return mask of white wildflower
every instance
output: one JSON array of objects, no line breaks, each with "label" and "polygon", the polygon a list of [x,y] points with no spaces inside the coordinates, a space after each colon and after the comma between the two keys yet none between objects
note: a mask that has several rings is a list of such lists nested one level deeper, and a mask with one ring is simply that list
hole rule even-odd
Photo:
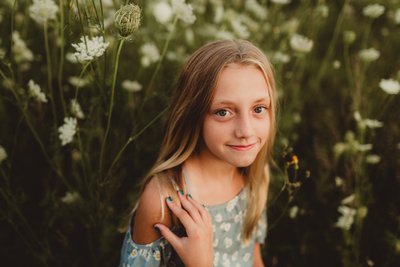
[{"label": "white wildflower", "polygon": [[7,154],[5,149],[1,146],[0,147],[0,163],[6,159],[7,158]]},{"label": "white wildflower", "polygon": [[[79,62],[84,63],[88,62],[94,59],[102,56],[109,44],[108,42],[105,42],[103,37],[102,36],[94,37],[82,36],[80,40],[81,42],[76,44],[72,44],[72,45],[75,49],[77,52],[74,53]],[[85,42],[86,39],[86,44]]]},{"label": "white wildflower", "polygon": [[186,4],[185,1],[186,0],[172,0],[172,9],[176,16],[184,22],[188,24],[192,24],[195,22],[196,18],[196,17],[193,13],[193,8],[190,4]]},{"label": "white wildflower", "polygon": [[383,123],[377,120],[370,119],[366,118],[368,119],[364,119],[363,123],[364,123],[366,127],[371,129],[383,127]]},{"label": "white wildflower", "polygon": [[122,88],[129,92],[137,92],[141,90],[142,90],[142,86],[139,82],[135,81],[125,80],[122,83]]},{"label": "white wildflower", "polygon": [[73,138],[76,133],[77,129],[77,119],[72,117],[68,117],[64,118],[64,124],[58,128],[59,136],[60,139],[63,146],[67,144],[72,142]]},{"label": "white wildflower", "polygon": [[357,121],[361,121],[362,119],[361,115],[359,111],[355,111],[353,115],[354,119]]},{"label": "white wildflower", "polygon": [[289,210],[289,216],[291,219],[295,219],[297,216],[299,210],[298,206],[294,205],[296,206],[292,206]]},{"label": "white wildflower", "polygon": [[68,52],[70,53],[66,53],[65,56],[66,60],[72,63],[79,63],[79,62],[76,56],[75,57],[75,53]]},{"label": "white wildflower", "polygon": [[28,61],[32,61],[34,58],[32,51],[28,48],[26,44],[21,38],[19,32],[15,31],[12,34],[13,47],[12,48],[13,55],[15,62],[20,63]]},{"label": "white wildflower", "polygon": [[288,63],[290,60],[290,56],[279,51],[275,53],[274,53],[272,57],[272,60],[277,63]]},{"label": "white wildflower", "polygon": [[33,0],[33,4],[29,7],[29,14],[32,19],[36,22],[41,25],[45,24],[48,20],[52,20],[56,19],[56,13],[57,13],[59,9],[57,5],[55,4],[53,0]]},{"label": "white wildflower", "polygon": [[370,151],[372,148],[372,144],[358,144],[357,142],[356,147],[357,151],[363,152],[368,151]]},{"label": "white wildflower", "polygon": [[247,28],[242,22],[241,20],[236,18],[231,20],[231,25],[233,29],[233,31],[239,36],[237,37],[245,39],[248,38],[250,35],[250,33]]},{"label": "white wildflower", "polygon": [[79,193],[75,191],[73,192],[66,192],[66,193],[61,199],[62,202],[67,204],[71,204],[77,201],[80,197]]},{"label": "white wildflower", "polygon": [[344,181],[341,177],[337,176],[335,178],[335,185],[338,187],[342,186],[344,183]]},{"label": "white wildflower", "polygon": [[305,53],[307,53],[311,51],[313,46],[313,40],[310,39],[304,36],[298,34],[294,34],[290,39],[290,45],[292,48],[294,50],[298,52]]},{"label": "white wildflower", "polygon": [[342,205],[351,204],[355,199],[355,194],[352,194],[342,200],[341,203]]},{"label": "white wildflower", "polygon": [[155,18],[158,23],[163,24],[170,22],[172,18],[172,11],[171,7],[168,3],[163,1],[164,2],[159,2],[154,5],[153,10],[153,15]]},{"label": "white wildflower", "polygon": [[255,15],[257,18],[262,20],[267,18],[268,13],[266,8],[255,0],[249,0],[245,1],[245,8]]},{"label": "white wildflower", "polygon": [[370,18],[377,18],[383,14],[385,10],[385,7],[379,4],[373,4],[371,5],[367,5],[367,6],[363,8],[363,15]]},{"label": "white wildflower", "polygon": [[72,99],[70,103],[70,108],[71,112],[76,118],[80,119],[84,119],[85,117],[81,107],[79,103],[74,99]]},{"label": "white wildflower", "polygon": [[381,161],[381,157],[379,155],[373,154],[369,154],[371,155],[367,155],[366,159],[366,163],[371,164],[376,164],[380,162]]},{"label": "white wildflower", "polygon": [[332,64],[334,69],[339,69],[341,66],[341,62],[338,60],[334,60],[333,64]]},{"label": "white wildflower", "polygon": [[359,55],[361,59],[362,60],[366,62],[370,62],[374,61],[378,59],[380,55],[380,52],[377,50],[373,48],[368,48],[370,49],[364,49],[360,51],[359,50]]},{"label": "white wildflower", "polygon": [[41,90],[40,86],[37,84],[31,79],[30,81],[29,79],[28,85],[29,95],[35,99],[40,102],[45,103],[47,102],[46,96]]},{"label": "white wildflower", "polygon": [[335,226],[340,228],[344,230],[350,230],[351,226],[352,225],[354,221],[354,217],[356,213],[356,210],[347,206],[342,205],[338,207],[338,211],[342,214],[341,215],[338,220],[335,224]]},{"label": "white wildflower", "polygon": [[398,9],[395,11],[394,17],[394,21],[396,24],[400,24],[400,8],[396,8]]},{"label": "white wildflower", "polygon": [[292,1],[290,0],[271,0],[272,3],[279,4],[283,5],[288,4]]},{"label": "white wildflower", "polygon": [[382,79],[379,84],[379,86],[382,90],[388,94],[398,94],[400,91],[400,83],[397,81],[393,79]]},{"label": "white wildflower", "polygon": [[158,49],[153,43],[145,43],[140,49],[141,55],[142,53],[141,62],[142,66],[147,67],[151,64],[157,62],[160,58],[161,57]]},{"label": "white wildflower", "polygon": [[68,78],[68,82],[75,87],[79,88],[84,87],[90,83],[90,80],[87,78],[81,78],[77,76],[72,76]]}]

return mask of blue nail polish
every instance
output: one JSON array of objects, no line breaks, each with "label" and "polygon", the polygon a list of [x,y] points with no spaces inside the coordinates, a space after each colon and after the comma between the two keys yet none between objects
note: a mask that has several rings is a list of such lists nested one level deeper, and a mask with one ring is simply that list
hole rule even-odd
[{"label": "blue nail polish", "polygon": [[183,196],[184,194],[184,193],[183,189],[181,189],[177,192],[179,192],[179,194]]},{"label": "blue nail polish", "polygon": [[191,199],[193,199],[192,195],[189,193],[186,195]]},{"label": "blue nail polish", "polygon": [[168,196],[167,199],[167,201],[172,202],[172,200],[173,200],[171,196]]}]

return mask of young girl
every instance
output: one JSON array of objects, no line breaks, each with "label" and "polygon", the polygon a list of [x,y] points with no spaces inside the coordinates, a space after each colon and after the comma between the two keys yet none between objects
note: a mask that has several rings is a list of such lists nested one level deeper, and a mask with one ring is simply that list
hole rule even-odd
[{"label": "young girl", "polygon": [[145,179],[140,198],[134,209],[122,249],[120,266],[194,266],[199,267],[222,266],[263,266],[260,247],[266,237],[266,205],[269,177],[268,163],[275,134],[275,113],[276,107],[274,78],[272,68],[264,54],[250,42],[242,40],[224,40],[209,43],[200,48],[189,58],[179,78],[171,104],[166,126],[166,131],[158,159]]}]

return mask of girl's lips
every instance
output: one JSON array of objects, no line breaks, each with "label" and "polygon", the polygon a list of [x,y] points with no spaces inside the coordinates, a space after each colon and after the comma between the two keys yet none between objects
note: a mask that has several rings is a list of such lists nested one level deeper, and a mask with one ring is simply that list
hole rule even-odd
[{"label": "girl's lips", "polygon": [[247,145],[230,145],[228,146],[235,150],[240,151],[246,151],[251,149],[255,144],[251,144]]}]

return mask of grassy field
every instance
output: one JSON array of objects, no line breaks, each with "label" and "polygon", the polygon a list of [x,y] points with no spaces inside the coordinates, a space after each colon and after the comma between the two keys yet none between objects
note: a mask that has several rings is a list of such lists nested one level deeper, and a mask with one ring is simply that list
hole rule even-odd
[{"label": "grassy field", "polygon": [[139,181],[156,158],[163,132],[165,112],[180,68],[190,54],[203,44],[211,40],[239,38],[250,40],[262,49],[274,65],[278,84],[279,105],[278,128],[268,206],[269,230],[263,253],[267,266],[380,266],[400,267],[400,0],[343,0],[335,1],[313,0],[185,0],[140,0],[136,1],[108,0],[5,0],[0,2],[0,232],[1,266],[117,266],[123,235],[117,230],[137,194]]}]

